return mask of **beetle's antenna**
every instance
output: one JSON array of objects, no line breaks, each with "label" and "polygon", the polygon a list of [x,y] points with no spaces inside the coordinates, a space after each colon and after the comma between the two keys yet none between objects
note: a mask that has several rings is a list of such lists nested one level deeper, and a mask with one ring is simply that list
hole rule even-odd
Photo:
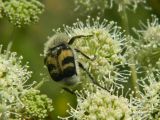
[{"label": "beetle's antenna", "polygon": [[95,56],[92,58],[87,55],[78,49],[75,48],[74,50],[82,55],[86,58],[92,61],[94,61],[96,58],[96,56]]},{"label": "beetle's antenna", "polygon": [[73,37],[69,40],[68,44],[71,45],[72,45],[77,38],[86,37],[92,37],[94,35],[78,35]]}]

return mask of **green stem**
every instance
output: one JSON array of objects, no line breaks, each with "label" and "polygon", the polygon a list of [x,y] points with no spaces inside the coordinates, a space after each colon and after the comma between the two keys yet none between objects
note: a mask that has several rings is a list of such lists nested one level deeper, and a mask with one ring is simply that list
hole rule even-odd
[{"label": "green stem", "polygon": [[124,7],[123,9],[120,13],[121,18],[121,22],[124,29],[125,30],[127,35],[129,35],[130,31],[129,33],[129,24],[126,10]]},{"label": "green stem", "polygon": [[[137,78],[138,80],[137,75],[136,67],[134,63],[132,60],[130,67],[131,73],[131,82],[134,93],[134,94],[136,97],[140,97],[139,92],[138,94],[139,88],[139,86],[137,84]],[[133,58],[131,59],[133,60]]]},{"label": "green stem", "polygon": [[43,80],[41,81],[37,84],[36,85],[35,87],[34,85],[34,89],[38,89],[43,85],[45,81]]},{"label": "green stem", "polygon": [[7,51],[10,51],[13,45],[13,40],[11,40],[8,45],[7,47]]},{"label": "green stem", "polygon": [[[132,88],[134,92],[134,94],[136,97],[140,97],[138,93],[139,89],[139,86],[137,84],[137,73],[135,64],[134,57],[131,56],[131,60],[129,61],[130,65],[131,76],[131,80]],[[122,25],[125,30],[127,35],[131,34],[130,33],[129,28],[129,24],[126,10],[124,7],[123,9],[120,13]]]},{"label": "green stem", "polygon": [[7,120],[7,113],[6,115],[7,109],[6,107],[3,102],[0,106],[0,114],[1,112],[0,120]]},{"label": "green stem", "polygon": [[48,81],[47,79],[43,78],[39,83],[34,86],[35,89],[39,89],[44,83]]},{"label": "green stem", "polygon": [[6,56],[8,59],[9,55],[10,50],[11,51],[13,44],[14,40],[15,42],[15,38],[16,30],[14,26],[9,39],[10,40],[7,47],[7,51],[8,55]]},{"label": "green stem", "polygon": [[16,29],[14,26],[10,36],[10,41],[7,47],[7,51],[10,51],[12,49],[13,43],[15,39],[15,35]]}]

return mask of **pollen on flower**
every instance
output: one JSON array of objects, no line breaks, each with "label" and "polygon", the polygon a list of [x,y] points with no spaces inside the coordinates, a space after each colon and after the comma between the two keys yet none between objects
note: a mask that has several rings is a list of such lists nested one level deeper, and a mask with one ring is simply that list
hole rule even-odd
[{"label": "pollen on flower", "polygon": [[[76,48],[92,58],[95,57],[95,60],[89,60],[87,59],[83,56],[77,53],[76,57],[78,61],[80,61],[85,64],[84,65],[97,81],[102,82],[103,85],[109,85],[115,82],[115,80],[119,80],[121,81],[125,79],[122,74],[120,74],[124,72],[122,71],[118,71],[118,67],[122,65],[122,66],[126,63],[125,56],[121,54],[125,47],[125,42],[126,38],[121,30],[121,28],[117,26],[115,22],[112,21],[110,22],[106,20],[100,22],[100,20],[97,16],[97,19],[91,19],[89,16],[85,23],[79,20],[78,19],[76,23],[73,23],[73,26],[64,26],[64,33],[68,35],[70,38],[79,35],[92,35],[94,36],[80,38],[73,43],[73,49]],[[80,72],[82,81],[86,81],[87,75],[85,72]],[[56,35],[59,32],[63,32],[61,31],[55,31]]]},{"label": "pollen on flower", "polygon": [[25,25],[29,25],[29,24],[38,22],[39,18],[39,15],[43,12],[44,8],[44,5],[38,1],[36,0],[28,0],[30,1],[24,0],[13,0],[9,1],[5,1],[4,4],[4,15],[8,18],[10,22],[18,27],[21,27]]},{"label": "pollen on flower", "polygon": [[121,96],[116,96],[104,90],[96,89],[96,92],[91,92],[86,90],[84,95],[80,94],[77,97],[77,106],[75,109],[71,107],[70,111],[68,111],[70,115],[71,118],[78,120],[107,120],[131,120],[131,110],[129,106],[129,103],[127,99]]}]

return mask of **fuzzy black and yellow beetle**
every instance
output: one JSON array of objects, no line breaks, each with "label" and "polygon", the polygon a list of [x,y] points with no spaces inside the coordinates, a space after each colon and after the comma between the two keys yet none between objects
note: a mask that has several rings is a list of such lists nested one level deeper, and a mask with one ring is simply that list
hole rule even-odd
[{"label": "fuzzy black and yellow beetle", "polygon": [[87,37],[91,37],[94,35],[78,35],[71,38],[65,34],[64,33],[55,34],[55,35],[49,39],[45,45],[44,54],[45,57],[44,62],[48,69],[50,75],[53,80],[57,82],[61,83],[65,85],[70,86],[77,84],[80,80],[79,75],[79,68],[80,68],[86,72],[94,84],[99,85],[97,86],[101,87],[93,78],[86,68],[85,68],[81,62],[79,62],[76,56],[78,55],[76,54],[80,54],[86,58],[86,59],[94,61],[93,60],[96,58],[91,58],[76,48],[72,48],[71,45],[79,38]]}]

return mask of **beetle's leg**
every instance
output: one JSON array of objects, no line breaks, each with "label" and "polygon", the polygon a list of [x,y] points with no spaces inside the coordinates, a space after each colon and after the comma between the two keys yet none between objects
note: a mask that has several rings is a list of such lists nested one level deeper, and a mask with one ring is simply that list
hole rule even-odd
[{"label": "beetle's leg", "polygon": [[72,95],[76,95],[73,91],[68,88],[64,87],[63,88],[64,90],[72,94]]},{"label": "beetle's leg", "polygon": [[93,83],[99,87],[103,89],[108,91],[105,87],[101,86],[92,76],[88,71],[82,64],[83,63],[78,62],[80,68],[84,70],[87,74]]}]

